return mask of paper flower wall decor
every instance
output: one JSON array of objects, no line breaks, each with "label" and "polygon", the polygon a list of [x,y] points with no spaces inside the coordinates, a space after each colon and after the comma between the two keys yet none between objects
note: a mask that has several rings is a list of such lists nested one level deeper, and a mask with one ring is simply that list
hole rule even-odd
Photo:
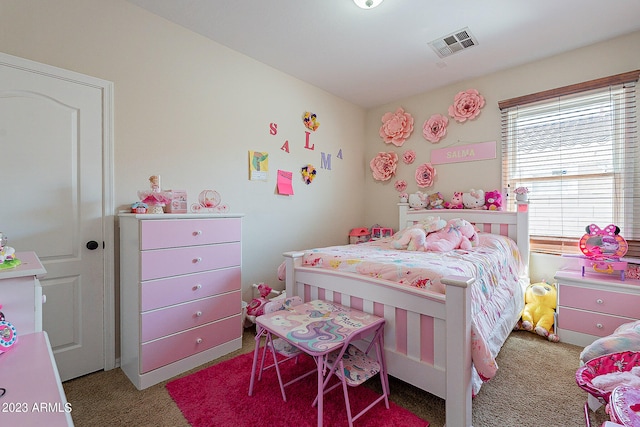
[{"label": "paper flower wall decor", "polygon": [[470,90],[460,92],[455,96],[453,105],[450,106],[448,110],[449,115],[457,121],[461,123],[473,119],[479,115],[480,109],[484,107],[485,101],[476,89],[468,89]]},{"label": "paper flower wall decor", "polygon": [[429,142],[436,143],[446,136],[447,126],[449,122],[448,118],[439,114],[434,114],[424,123],[423,128],[423,135]]},{"label": "paper flower wall decor", "polygon": [[396,180],[395,185],[394,183],[395,188],[398,192],[402,193],[406,190],[407,186],[407,184],[405,180]]},{"label": "paper flower wall decor", "polygon": [[402,146],[407,138],[410,136],[413,130],[414,120],[411,114],[405,112],[403,108],[399,107],[395,113],[388,112],[383,115],[381,120],[383,124],[380,129],[379,133],[384,142],[388,144],[391,143],[396,146]]},{"label": "paper flower wall decor", "polygon": [[308,185],[312,182],[315,177],[317,173],[317,172],[314,166],[310,164],[307,165],[301,168],[301,172],[304,183]]},{"label": "paper flower wall decor", "polygon": [[303,116],[303,122],[306,128],[310,130],[315,131],[317,130],[320,124],[315,113],[307,112],[305,112]]},{"label": "paper flower wall decor", "polygon": [[422,188],[426,187],[430,187],[433,185],[436,174],[435,168],[429,163],[425,163],[417,167],[415,174],[415,178],[418,186]]},{"label": "paper flower wall decor", "polygon": [[403,162],[406,164],[411,164],[415,161],[416,155],[415,151],[411,150],[408,150],[403,153]]},{"label": "paper flower wall decor", "polygon": [[397,166],[398,158],[397,154],[393,152],[379,152],[370,162],[370,167],[372,171],[373,177],[375,180],[384,181],[388,180],[395,174]]}]

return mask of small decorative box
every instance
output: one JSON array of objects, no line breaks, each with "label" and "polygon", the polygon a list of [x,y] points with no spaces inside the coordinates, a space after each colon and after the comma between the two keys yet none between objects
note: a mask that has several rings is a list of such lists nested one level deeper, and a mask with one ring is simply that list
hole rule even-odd
[{"label": "small decorative box", "polygon": [[166,190],[172,193],[172,201],[165,206],[165,213],[187,213],[188,209],[187,202],[187,192],[184,190]]},{"label": "small decorative box", "polygon": [[389,237],[393,235],[393,229],[391,228],[379,227],[372,227],[371,232],[371,238],[374,239],[379,239],[385,237]]},{"label": "small decorative box", "polygon": [[368,228],[355,228],[350,231],[349,236],[349,244],[356,244],[366,242],[371,239],[371,234]]}]

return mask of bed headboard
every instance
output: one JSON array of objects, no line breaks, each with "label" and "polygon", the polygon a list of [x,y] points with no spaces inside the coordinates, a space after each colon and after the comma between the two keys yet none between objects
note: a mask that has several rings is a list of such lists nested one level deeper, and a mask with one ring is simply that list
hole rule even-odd
[{"label": "bed headboard", "polygon": [[418,210],[410,209],[408,203],[398,203],[399,213],[399,230],[429,217],[439,217],[445,220],[456,218],[462,218],[472,223],[482,232],[505,235],[514,240],[518,246],[527,274],[529,270],[529,233],[528,210],[528,202],[517,202],[517,212],[462,209],[446,209],[430,210],[422,209]]}]

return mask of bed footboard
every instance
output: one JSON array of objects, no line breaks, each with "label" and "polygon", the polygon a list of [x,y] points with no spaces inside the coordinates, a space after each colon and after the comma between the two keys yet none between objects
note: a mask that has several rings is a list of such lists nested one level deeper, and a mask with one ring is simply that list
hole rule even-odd
[{"label": "bed footboard", "polygon": [[471,310],[470,287],[474,278],[452,276],[443,278],[442,282],[447,285],[447,296],[441,295],[372,278],[334,271],[302,266],[302,252],[289,252],[284,254],[286,265],[286,291],[289,296],[299,295],[306,301],[315,299],[329,300],[386,318],[384,342],[389,374],[446,400],[446,420],[448,426],[471,426],[472,387],[471,382],[472,365],[471,356]]}]

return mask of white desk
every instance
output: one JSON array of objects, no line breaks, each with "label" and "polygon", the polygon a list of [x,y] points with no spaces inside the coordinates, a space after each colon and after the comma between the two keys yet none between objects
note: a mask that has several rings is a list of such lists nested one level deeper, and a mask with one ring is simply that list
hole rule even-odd
[{"label": "white desk", "polygon": [[47,334],[43,332],[39,332],[23,335],[18,331],[18,341],[12,348],[0,355],[0,388],[6,389],[5,393],[0,399],[0,426],[42,427],[74,426],[71,416],[72,406],[67,401],[60,379]]}]

